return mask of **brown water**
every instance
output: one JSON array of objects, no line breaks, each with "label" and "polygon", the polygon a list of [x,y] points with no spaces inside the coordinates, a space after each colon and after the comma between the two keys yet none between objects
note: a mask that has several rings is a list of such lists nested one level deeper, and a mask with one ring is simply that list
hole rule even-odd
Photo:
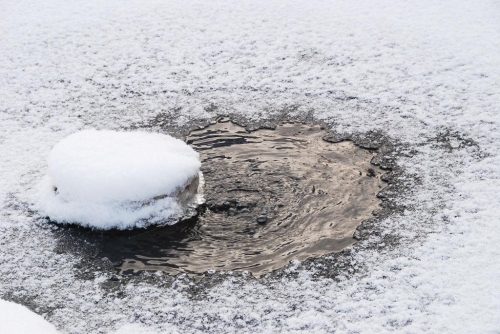
[{"label": "brown water", "polygon": [[122,272],[149,270],[159,270],[174,274],[182,272],[199,275],[210,269],[229,270],[248,270],[257,276],[283,266],[293,259],[300,260],[342,250],[354,242],[352,236],[355,229],[363,220],[369,218],[380,202],[375,195],[385,186],[380,177],[383,171],[370,163],[373,153],[357,147],[350,142],[328,143],[321,138],[326,134],[320,127],[300,124],[285,124],[274,130],[260,130],[248,133],[245,129],[228,122],[221,122],[207,128],[192,132],[187,141],[200,153],[205,184],[206,210],[193,219],[170,226],[150,229],[136,234],[109,238],[105,246],[104,253],[120,256],[124,261],[120,268]]}]

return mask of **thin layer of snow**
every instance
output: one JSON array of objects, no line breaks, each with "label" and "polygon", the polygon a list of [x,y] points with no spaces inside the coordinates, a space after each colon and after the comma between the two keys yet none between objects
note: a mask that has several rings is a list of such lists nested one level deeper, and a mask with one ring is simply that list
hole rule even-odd
[{"label": "thin layer of snow", "polygon": [[0,299],[0,333],[5,334],[58,334],[58,333],[55,327],[44,319],[39,314],[34,313],[24,306],[11,302]]},{"label": "thin layer of snow", "polygon": [[[5,0],[2,6],[0,57],[0,296],[10,295],[50,310],[50,321],[67,333],[112,332],[128,323],[139,323],[157,332],[245,332],[368,332],[495,333],[500,329],[500,253],[498,216],[500,179],[500,7],[496,0],[401,1],[397,0],[223,1],[61,1]],[[254,119],[280,118],[284,112],[327,120],[334,131],[352,133],[380,130],[414,149],[414,157],[401,156],[397,162],[418,179],[411,192],[398,200],[409,208],[380,222],[387,234],[369,237],[352,248],[352,266],[336,281],[315,276],[313,271],[290,268],[290,277],[277,281],[248,282],[227,276],[222,285],[208,289],[207,294],[192,300],[189,284],[180,278],[172,288],[160,284],[131,282],[115,293],[104,288],[109,276],[95,271],[93,279],[81,279],[78,254],[54,252],[59,242],[28,208],[36,185],[46,173],[46,158],[55,143],[81,129],[128,129],[151,122],[159,132],[161,124],[193,124],[225,112]],[[474,140],[487,157],[481,159],[468,147],[452,143],[453,150],[435,140],[446,131],[455,131]],[[400,247],[384,247],[385,239],[399,239]],[[363,249],[364,243],[379,243],[380,249]]]},{"label": "thin layer of snow", "polygon": [[[145,219],[150,223],[167,220],[173,216],[182,215],[182,210],[175,196],[180,191],[199,173],[200,163],[198,153],[181,140],[163,134],[142,132],[125,132],[86,130],[68,136],[55,145],[48,158],[48,176],[42,181],[38,206],[41,213],[58,222],[75,223],[94,228],[104,229],[117,228],[127,228],[144,224]],[[168,196],[161,199],[153,200],[156,196]]]},{"label": "thin layer of snow", "polygon": [[[137,324],[128,324],[121,327],[115,332],[112,334],[161,334],[147,327]],[[173,334],[180,333],[174,328],[173,328],[168,331],[169,334]]]}]

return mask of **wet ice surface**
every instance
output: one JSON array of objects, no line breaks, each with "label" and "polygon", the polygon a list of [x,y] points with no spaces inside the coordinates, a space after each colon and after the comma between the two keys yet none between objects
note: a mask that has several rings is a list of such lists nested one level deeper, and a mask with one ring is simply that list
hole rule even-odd
[{"label": "wet ice surface", "polygon": [[247,270],[258,276],[288,264],[292,259],[301,260],[341,250],[354,242],[352,236],[355,229],[363,220],[369,218],[381,201],[375,196],[385,184],[379,178],[384,171],[369,163],[374,153],[356,146],[351,142],[330,143],[322,139],[327,133],[318,126],[295,124],[280,125],[274,130],[263,129],[248,133],[244,128],[225,121],[191,133],[186,141],[201,154],[202,170],[205,179],[204,192],[207,209],[200,213],[197,219],[179,223],[172,227],[154,228],[144,232],[140,230],[125,236],[107,236],[101,256],[105,256],[114,261],[126,260],[119,268],[124,273],[143,270],[159,270],[174,274],[185,272],[201,276],[206,270]]},{"label": "wet ice surface", "polygon": [[[0,297],[26,305],[58,327],[64,333],[107,333],[126,325],[133,332],[264,332],[274,330],[286,332],[375,332],[496,333],[500,327],[500,281],[498,208],[500,204],[500,81],[500,39],[498,2],[487,0],[400,1],[396,0],[322,1],[246,1],[196,2],[152,0],[107,1],[2,1],[0,64]],[[361,239],[345,251],[311,261],[310,266],[295,264],[286,267],[279,276],[250,280],[228,273],[215,273],[207,286],[177,276],[173,284],[164,274],[141,275],[136,281],[115,281],[98,256],[91,265],[82,264],[88,255],[61,250],[57,236],[28,206],[33,188],[46,173],[46,156],[58,141],[76,131],[89,128],[121,130],[140,127],[153,131],[169,131],[184,126],[192,128],[216,119],[220,114],[244,119],[246,124],[294,119],[325,123],[330,131],[347,137],[376,139],[371,132],[382,132],[395,141],[395,149],[381,153],[405,171],[395,178],[405,190],[387,188],[387,196],[401,209],[367,226]]]}]

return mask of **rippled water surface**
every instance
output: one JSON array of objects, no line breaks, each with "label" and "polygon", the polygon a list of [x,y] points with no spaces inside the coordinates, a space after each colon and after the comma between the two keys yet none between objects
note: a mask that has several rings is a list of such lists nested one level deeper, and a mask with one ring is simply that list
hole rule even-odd
[{"label": "rippled water surface", "polygon": [[330,143],[322,139],[326,132],[319,127],[300,124],[286,124],[278,126],[276,130],[261,130],[250,132],[229,122],[221,122],[204,129],[192,132],[187,142],[200,152],[205,185],[206,208],[195,218],[170,226],[154,228],[124,235],[109,236],[105,244],[103,255],[124,260],[119,269],[123,272],[150,270],[159,270],[174,274],[182,272],[198,275],[210,269],[235,270],[248,270],[257,276],[283,266],[293,259],[304,259],[342,250],[354,242],[352,235],[356,227],[365,219],[369,218],[379,204],[376,194],[385,185],[380,179],[383,171],[369,163],[374,153],[355,146],[350,142]]}]

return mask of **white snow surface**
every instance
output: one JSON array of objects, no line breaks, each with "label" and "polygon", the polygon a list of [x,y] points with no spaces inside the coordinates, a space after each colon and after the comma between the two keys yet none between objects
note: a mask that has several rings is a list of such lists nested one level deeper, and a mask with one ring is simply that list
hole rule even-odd
[{"label": "white snow surface", "polygon": [[[42,181],[37,206],[41,214],[48,216],[53,220],[65,223],[75,223],[94,228],[104,229],[115,228],[130,228],[142,223],[146,220],[150,223],[167,220],[173,216],[182,215],[182,209],[174,196],[180,191],[199,173],[200,163],[198,153],[181,140],[164,134],[141,132],[127,132],[87,130],[72,134],[55,145],[48,156],[48,177]],[[152,201],[154,197],[166,195],[167,197]]]},{"label": "white snow surface", "polygon": [[58,332],[54,326],[46,321],[39,315],[31,311],[24,306],[11,302],[0,299],[0,333],[5,334],[58,334]]},{"label": "white snow surface", "polygon": [[[222,1],[108,0],[102,1],[4,0],[0,14],[0,270],[0,298],[36,304],[34,311],[43,315],[63,333],[109,333],[141,328],[146,332],[265,332],[366,333],[395,331],[409,333],[498,333],[500,329],[500,229],[498,208],[500,204],[500,6],[495,0],[402,1],[398,0]],[[323,278],[295,264],[286,269],[290,276],[277,280],[247,280],[221,272],[224,281],[192,299],[190,283],[181,275],[172,286],[161,284],[163,275],[153,273],[147,281],[131,281],[117,291],[104,287],[111,274],[97,269],[84,279],[76,266],[80,261],[78,253],[56,252],[61,241],[30,207],[38,183],[47,172],[46,158],[54,144],[76,131],[87,129],[127,130],[152,123],[151,131],[162,132],[160,125],[194,124],[228,112],[255,120],[277,118],[284,112],[294,115],[307,115],[329,123],[332,130],[343,133],[365,133],[372,130],[381,131],[414,150],[414,155],[401,155],[396,162],[415,178],[407,178],[413,192],[400,195],[398,202],[409,208],[380,222],[386,233],[361,240],[350,249],[351,265],[337,280]],[[474,140],[483,154],[457,140],[445,145],[435,139],[449,131]],[[389,248],[385,239],[397,239],[400,245]],[[380,248],[365,248],[376,243]]]}]

